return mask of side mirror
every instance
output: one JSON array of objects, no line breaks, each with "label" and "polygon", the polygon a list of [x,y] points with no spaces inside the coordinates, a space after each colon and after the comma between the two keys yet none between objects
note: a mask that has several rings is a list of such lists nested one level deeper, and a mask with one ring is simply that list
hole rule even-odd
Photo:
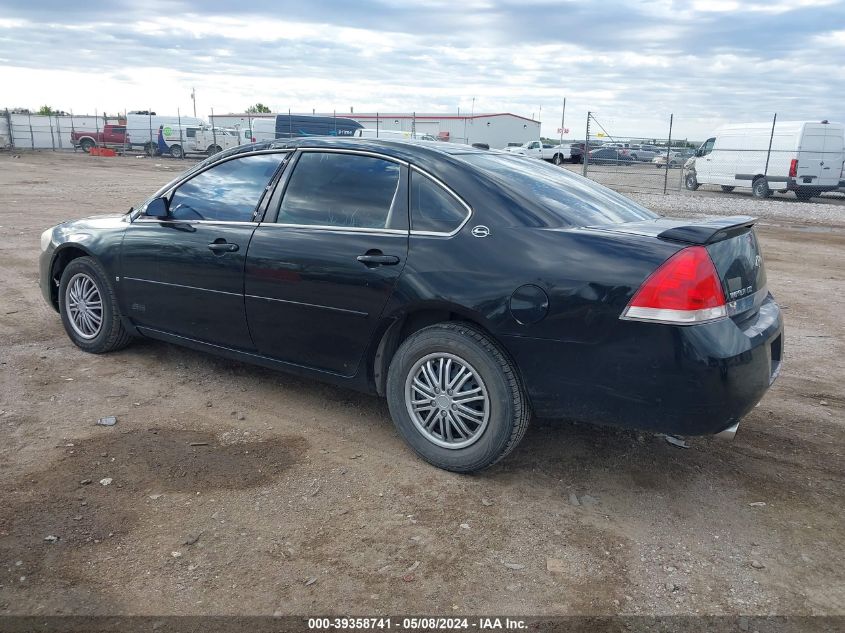
[{"label": "side mirror", "polygon": [[167,218],[169,214],[168,203],[166,198],[161,197],[153,200],[148,204],[145,210],[145,215],[149,217],[162,218]]}]

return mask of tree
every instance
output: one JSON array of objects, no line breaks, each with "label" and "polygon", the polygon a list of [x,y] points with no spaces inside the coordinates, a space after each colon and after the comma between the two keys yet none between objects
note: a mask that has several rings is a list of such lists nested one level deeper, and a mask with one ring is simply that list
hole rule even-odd
[{"label": "tree", "polygon": [[51,116],[58,113],[53,110],[51,106],[47,105],[43,105],[37,112],[38,115],[42,115]]},{"label": "tree", "polygon": [[269,113],[271,112],[270,108],[259,102],[254,105],[248,107],[246,112],[251,114],[260,113]]}]

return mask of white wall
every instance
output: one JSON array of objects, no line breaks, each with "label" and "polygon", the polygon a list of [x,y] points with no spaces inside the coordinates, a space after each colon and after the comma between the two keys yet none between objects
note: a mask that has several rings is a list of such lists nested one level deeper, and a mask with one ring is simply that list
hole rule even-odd
[{"label": "white wall", "polygon": [[[4,131],[8,126],[5,113],[0,112],[0,135],[9,134],[14,146],[21,149],[73,149],[70,137],[73,130],[95,131],[97,125],[102,129],[103,124],[101,118],[90,116],[52,116],[17,114],[11,114],[11,133]],[[4,144],[0,140],[0,148]]]}]

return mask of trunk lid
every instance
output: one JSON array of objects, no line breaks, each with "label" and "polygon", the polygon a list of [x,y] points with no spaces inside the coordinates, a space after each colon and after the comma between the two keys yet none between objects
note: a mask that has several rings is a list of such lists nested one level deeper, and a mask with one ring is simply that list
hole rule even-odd
[{"label": "trunk lid", "polygon": [[729,216],[694,221],[677,218],[661,218],[639,222],[591,227],[596,230],[652,237],[662,240],[677,243],[681,246],[701,245],[706,248],[720,278],[727,304],[728,315],[736,320],[742,320],[754,315],[768,294],[765,269],[757,237],[752,227],[756,220],[748,216]]}]

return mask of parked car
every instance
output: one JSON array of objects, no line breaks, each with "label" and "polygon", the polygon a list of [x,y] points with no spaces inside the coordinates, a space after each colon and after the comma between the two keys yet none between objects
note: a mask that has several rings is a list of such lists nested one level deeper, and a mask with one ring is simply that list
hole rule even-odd
[{"label": "parked car", "polygon": [[602,147],[589,152],[588,162],[593,164],[604,165],[628,165],[633,164],[634,160],[625,150],[617,147]]},{"label": "parked car", "polygon": [[471,472],[495,463],[518,445],[532,416],[584,420],[684,435],[734,433],[740,419],[762,398],[781,368],[783,323],[768,285],[752,217],[726,217],[698,220],[663,218],[616,193],[566,170],[520,157],[453,144],[425,144],[369,139],[303,139],[245,145],[211,156],[160,189],[134,211],[65,222],[41,235],[40,284],[46,302],[59,312],[67,335],[84,352],[103,353],[121,349],[135,337],[149,337],[385,396],[398,431],[420,457],[448,471]]},{"label": "parked car", "polygon": [[101,130],[96,131],[73,130],[70,136],[72,144],[76,148],[80,148],[87,153],[94,147],[122,146],[129,143],[128,137],[126,131],[126,125],[122,124],[104,124]]},{"label": "parked car", "polygon": [[622,151],[631,157],[634,162],[649,162],[657,156],[657,152],[651,149],[649,149],[643,146],[634,145]]},{"label": "parked car", "polygon": [[768,197],[775,191],[793,191],[799,200],[808,201],[826,191],[836,191],[839,186],[841,167],[845,158],[845,125],[826,121],[778,121],[773,132],[771,122],[726,126],[702,144],[696,152],[695,159],[685,166],[685,186],[694,191],[702,184],[719,185],[724,192],[731,192],[737,187],[750,187],[754,196],[760,198]]},{"label": "parked car", "polygon": [[[693,157],[695,153],[690,149],[682,149],[684,150],[670,151],[669,155],[668,164],[670,168],[679,168],[683,166],[689,158]],[[657,168],[666,168],[667,164],[667,157],[664,149],[663,153],[658,154],[652,159],[652,163]]]}]

